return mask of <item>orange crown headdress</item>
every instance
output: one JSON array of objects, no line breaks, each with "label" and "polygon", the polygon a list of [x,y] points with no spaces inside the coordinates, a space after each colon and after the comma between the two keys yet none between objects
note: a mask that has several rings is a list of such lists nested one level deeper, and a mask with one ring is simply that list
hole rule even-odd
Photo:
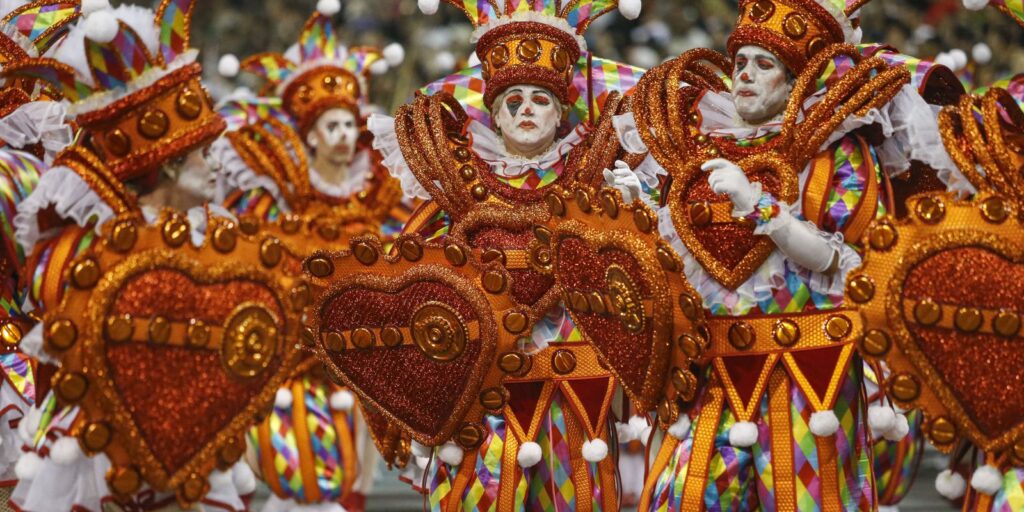
[{"label": "orange crown headdress", "polygon": [[737,27],[730,36],[727,44],[730,54],[735,55],[740,48],[747,45],[756,45],[773,52],[794,75],[798,75],[814,55],[830,45],[845,43],[859,44],[860,32],[855,26],[852,18],[859,8],[871,0],[741,0]]},{"label": "orange crown headdress", "polygon": [[[300,133],[305,134],[319,116],[330,108],[349,108],[359,115],[360,109],[367,104],[367,82],[370,73],[379,74],[403,61],[404,51],[399,44],[388,45],[383,51],[373,47],[347,47],[340,42],[329,17],[341,10],[338,0],[321,0],[317,6],[317,11],[307,20],[296,44],[284,53],[264,53],[251,56],[240,63],[240,69],[262,77],[267,81],[262,92],[264,96],[276,96],[281,98],[283,108],[295,121]],[[231,75],[232,69],[223,70],[224,74]]]},{"label": "orange crown headdress", "polygon": [[[583,35],[595,19],[617,8],[627,19],[634,19],[640,14],[640,0],[443,0],[464,12],[476,29],[473,35],[485,82],[484,100],[488,107],[505,88],[515,84],[530,84],[547,88],[563,103],[567,103],[575,64],[587,47]],[[420,0],[419,7],[425,14],[434,14],[438,6],[438,0]]]},{"label": "orange crown headdress", "polygon": [[155,13],[149,9],[127,5],[113,9],[103,0],[93,0],[83,22],[76,25],[53,51],[53,58],[39,57],[12,64],[3,71],[3,77],[22,77],[46,82],[71,103],[67,112],[85,132],[85,142],[120,180],[126,180],[142,176],[160,168],[168,160],[183,156],[213,140],[225,127],[224,121],[217,115],[200,81],[201,67],[196,61],[197,51],[189,48],[189,27],[195,0],[163,0]]}]

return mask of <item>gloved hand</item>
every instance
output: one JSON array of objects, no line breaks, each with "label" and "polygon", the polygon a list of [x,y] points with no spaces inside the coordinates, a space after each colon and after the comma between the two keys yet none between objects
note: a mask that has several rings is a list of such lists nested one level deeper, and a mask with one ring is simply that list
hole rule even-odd
[{"label": "gloved hand", "polygon": [[622,193],[623,199],[626,204],[631,204],[633,201],[642,197],[642,192],[641,183],[638,177],[629,167],[624,161],[616,160],[614,169],[605,169],[603,172],[606,184],[617,189]]},{"label": "gloved hand", "polygon": [[802,221],[794,217],[787,211],[783,210],[768,225],[767,233],[777,246],[789,259],[814,272],[825,273],[833,271],[838,263],[839,251],[829,243],[824,234],[811,223]]},{"label": "gloved hand", "polygon": [[702,170],[709,172],[708,182],[713,192],[727,195],[733,204],[732,216],[737,217],[742,217],[752,212],[757,204],[761,194],[761,187],[759,183],[752,184],[747,178],[742,169],[731,161],[719,158],[707,161],[701,166]]}]

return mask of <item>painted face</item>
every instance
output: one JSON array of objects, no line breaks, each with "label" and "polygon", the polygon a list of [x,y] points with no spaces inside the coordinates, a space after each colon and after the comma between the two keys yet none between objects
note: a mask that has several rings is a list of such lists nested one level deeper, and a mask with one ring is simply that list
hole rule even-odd
[{"label": "painted face", "polygon": [[750,45],[740,48],[734,59],[733,84],[733,99],[738,114],[746,122],[753,125],[765,124],[784,110],[789,99],[792,88],[786,69],[780,60],[766,49],[757,46]]},{"label": "painted face", "polygon": [[352,161],[355,151],[359,130],[356,117],[352,111],[344,108],[333,108],[321,114],[307,135],[307,144],[315,150],[317,162],[323,163],[333,166],[346,166]]},{"label": "painted face", "polygon": [[553,144],[561,117],[561,104],[550,91],[544,88],[530,85],[513,85],[496,99],[491,111],[496,110],[494,120],[508,151],[519,156],[536,157]]}]

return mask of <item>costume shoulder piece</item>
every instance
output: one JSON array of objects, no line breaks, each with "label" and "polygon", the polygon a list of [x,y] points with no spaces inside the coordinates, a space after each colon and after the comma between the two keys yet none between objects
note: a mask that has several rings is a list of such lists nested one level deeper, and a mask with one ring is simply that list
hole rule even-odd
[{"label": "costume shoulder piece", "polygon": [[127,498],[146,484],[155,490],[176,492],[181,506],[187,508],[207,494],[209,472],[232,466],[245,452],[244,434],[266,408],[298,359],[299,314],[306,302],[293,291],[304,286],[302,279],[283,273],[281,253],[241,236],[231,220],[211,219],[209,242],[198,248],[190,244],[189,221],[181,214],[165,210],[153,225],[131,216],[118,218],[104,227],[100,242],[70,263],[67,273],[71,285],[60,303],[44,315],[45,349],[61,361],[61,368],[53,380],[58,399],[65,404],[78,404],[84,413],[71,430],[88,454],[104,452],[113,464],[106,481],[115,497]]},{"label": "costume shoulder piece", "polygon": [[453,441],[469,451],[484,441],[486,429],[482,422],[484,413],[501,411],[506,405],[506,395],[500,384],[506,374],[523,371],[526,357],[515,349],[515,339],[528,328],[527,316],[508,296],[509,275],[496,263],[485,267],[470,264],[470,249],[452,243],[444,247],[422,244],[416,238],[401,237],[396,243],[398,254],[385,256],[380,241],[372,237],[355,239],[350,251],[315,254],[306,261],[306,269],[313,277],[317,298],[313,311],[311,336],[315,341],[317,355],[331,373],[378,412],[410,433],[415,440],[431,446]]},{"label": "costume shoulder piece", "polygon": [[[552,220],[535,231],[537,239],[530,250],[534,265],[548,270],[554,275],[562,300],[576,324],[616,375],[638,410],[647,411],[659,407],[659,419],[666,428],[674,422],[683,403],[693,399],[697,390],[697,379],[689,364],[697,361],[709,340],[703,321],[704,312],[700,297],[685,280],[681,261],[669,245],[658,235],[656,214],[639,200],[629,205],[623,203],[620,191],[605,188],[596,194],[585,188],[572,192],[556,188],[546,198]],[[630,350],[623,350],[623,340],[629,340]]]}]

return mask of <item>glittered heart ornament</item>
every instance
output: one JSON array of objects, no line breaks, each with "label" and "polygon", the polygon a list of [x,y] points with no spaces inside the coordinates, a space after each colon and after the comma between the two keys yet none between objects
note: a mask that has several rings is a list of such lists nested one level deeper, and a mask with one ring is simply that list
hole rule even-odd
[{"label": "glittered heart ornament", "polygon": [[497,263],[487,266],[470,265],[470,249],[458,245],[430,246],[411,236],[396,240],[397,254],[387,258],[377,238],[355,238],[350,251],[330,254],[319,253],[306,260],[307,269],[314,278],[318,297],[312,320],[317,355],[332,375],[379,412],[408,431],[415,439],[426,445],[439,445],[454,437],[467,448],[482,443],[484,430],[481,421],[485,410],[501,410],[505,394],[491,395],[500,388],[501,372],[496,369],[498,355],[513,352],[516,335],[527,329],[527,317],[508,297],[509,276]]},{"label": "glittered heart ornament", "polygon": [[989,453],[1009,452],[1017,462],[1024,461],[1024,383],[1019,376],[1024,357],[1021,351],[1021,314],[1024,310],[1024,234],[1013,205],[998,196],[983,195],[971,203],[958,201],[946,196],[918,196],[907,203],[912,216],[902,221],[887,219],[875,223],[866,234],[867,252],[863,266],[847,278],[847,300],[860,308],[867,324],[858,349],[869,361],[884,361],[892,371],[884,383],[890,395],[903,407],[921,407],[927,417],[922,427],[932,444],[948,452],[962,436]]},{"label": "glittered heart ornament", "polygon": [[560,190],[548,194],[548,202],[552,212],[552,221],[537,230],[538,241],[533,250],[534,265],[550,267],[567,308],[576,324],[615,374],[629,395],[641,410],[651,410],[664,400],[679,397],[684,401],[692,400],[697,387],[697,381],[688,364],[696,359],[706,342],[700,328],[704,314],[700,298],[683,278],[681,262],[669,246],[659,238],[655,213],[639,202],[625,206],[618,191],[602,190],[598,195],[582,188],[571,194]]},{"label": "glittered heart ornament", "polygon": [[62,362],[53,386],[62,402],[78,404],[85,413],[78,440],[87,453],[105,452],[113,465],[106,479],[115,497],[126,498],[146,484],[158,491],[174,490],[183,505],[198,502],[208,490],[207,476],[213,469],[230,467],[244,452],[243,435],[269,403],[300,357],[296,346],[300,305],[289,299],[306,286],[301,277],[285,277],[278,258],[269,257],[260,240],[244,239],[230,219],[211,219],[208,230],[218,235],[197,249],[190,242],[188,220],[181,214],[165,210],[155,225],[146,225],[133,217],[110,222],[100,242],[71,264],[68,275],[70,285],[59,307],[45,314],[45,347]]}]

